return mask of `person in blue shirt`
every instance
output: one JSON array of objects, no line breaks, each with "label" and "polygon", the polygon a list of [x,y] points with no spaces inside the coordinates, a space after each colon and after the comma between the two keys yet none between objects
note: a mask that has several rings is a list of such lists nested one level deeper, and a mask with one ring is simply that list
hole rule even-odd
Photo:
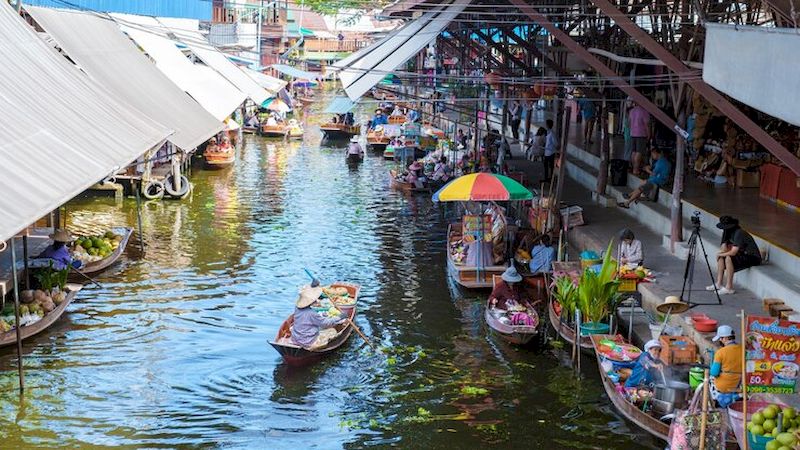
[{"label": "person in blue shirt", "polygon": [[661,350],[661,344],[656,340],[650,340],[645,344],[644,351],[636,361],[631,373],[625,383],[625,388],[634,388],[651,384],[657,381],[664,368],[664,363],[659,358]]},{"label": "person in blue shirt", "polygon": [[53,270],[63,270],[64,268],[73,264],[72,257],[66,244],[73,240],[71,235],[67,230],[59,229],[52,234],[48,236],[53,239],[53,243],[46,247],[35,259],[42,259],[52,261]]},{"label": "person in blue shirt", "polygon": [[624,202],[619,202],[618,206],[625,208],[629,208],[631,203],[637,202],[642,195],[650,196],[654,190],[665,186],[669,178],[671,172],[672,166],[668,159],[664,156],[662,150],[655,147],[651,150],[651,157],[654,162],[651,168],[650,166],[644,168],[645,172],[650,174],[649,178],[639,187],[634,190]]},{"label": "person in blue shirt", "polygon": [[542,273],[548,273],[552,272],[552,263],[555,258],[555,250],[551,245],[551,239],[549,235],[544,235],[539,243],[532,248],[530,253],[531,259],[529,264],[530,270],[533,274]]},{"label": "person in blue shirt", "polygon": [[374,118],[372,120],[372,125],[371,123],[372,128],[373,128],[379,125],[384,125],[388,124],[388,120],[382,109],[377,109],[375,112]]},{"label": "person in blue shirt", "polygon": [[583,96],[577,101],[584,124],[584,143],[593,144],[592,136],[593,136],[596,117],[595,105],[593,100],[585,96]]}]

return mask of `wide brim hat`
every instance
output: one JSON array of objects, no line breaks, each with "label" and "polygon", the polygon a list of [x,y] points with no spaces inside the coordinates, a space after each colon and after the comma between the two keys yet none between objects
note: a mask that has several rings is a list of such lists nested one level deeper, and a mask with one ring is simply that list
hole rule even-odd
[{"label": "wide brim hat", "polygon": [[305,308],[310,306],[318,300],[323,291],[321,287],[304,287],[300,292],[298,298],[296,302],[296,306],[300,308]]},{"label": "wide brim hat", "polygon": [[739,220],[731,216],[720,216],[719,223],[715,226],[720,229],[725,230],[731,229],[737,227],[739,224]]},{"label": "wide brim hat", "polygon": [[522,276],[517,272],[516,268],[512,266],[507,269],[501,276],[502,279],[507,282],[512,282],[514,283],[522,281]]},{"label": "wide brim hat", "polygon": [[63,229],[58,229],[53,233],[49,235],[49,238],[57,242],[63,242],[65,243],[72,242],[74,239],[71,234],[67,231]]},{"label": "wide brim hat", "polygon": [[656,307],[657,311],[665,314],[669,313],[674,314],[680,314],[687,311],[689,308],[689,304],[682,302],[680,298],[676,296],[667,296],[664,302]]}]

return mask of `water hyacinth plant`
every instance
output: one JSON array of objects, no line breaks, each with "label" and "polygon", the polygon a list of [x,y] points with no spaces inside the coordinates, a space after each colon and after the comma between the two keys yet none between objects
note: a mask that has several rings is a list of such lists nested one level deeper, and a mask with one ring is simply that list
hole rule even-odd
[{"label": "water hyacinth plant", "polygon": [[578,307],[586,321],[590,322],[599,323],[610,313],[618,298],[619,282],[616,278],[617,264],[611,257],[612,240],[605,251],[600,271],[596,272],[590,268],[586,268],[581,275],[577,289],[577,299]]}]

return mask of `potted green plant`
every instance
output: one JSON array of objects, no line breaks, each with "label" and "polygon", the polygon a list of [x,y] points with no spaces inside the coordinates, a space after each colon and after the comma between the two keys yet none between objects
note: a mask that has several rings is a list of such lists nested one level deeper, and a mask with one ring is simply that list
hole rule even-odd
[{"label": "potted green plant", "polygon": [[571,323],[575,310],[577,306],[578,293],[578,289],[573,280],[569,275],[563,275],[554,280],[552,287],[553,289],[552,296],[557,301],[561,308],[560,317],[562,322]]},{"label": "potted green plant", "polygon": [[617,265],[611,256],[612,240],[605,251],[600,271],[596,272],[590,268],[584,269],[579,281],[577,292],[578,308],[581,312],[584,321],[581,325],[581,335],[609,333],[609,325],[603,322],[617,301],[619,282],[615,277]]}]

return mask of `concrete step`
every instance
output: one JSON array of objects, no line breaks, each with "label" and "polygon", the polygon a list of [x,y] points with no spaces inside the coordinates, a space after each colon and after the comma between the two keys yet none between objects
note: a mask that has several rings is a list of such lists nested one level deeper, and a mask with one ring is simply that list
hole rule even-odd
[{"label": "concrete step", "polygon": [[[756,241],[763,253],[768,254],[768,260],[763,265],[745,270],[736,274],[735,283],[738,289],[746,288],[759,298],[780,298],[788,305],[796,310],[800,311],[800,264],[800,257],[754,234]],[[629,209],[618,209],[621,213],[626,214],[653,233],[663,236],[664,245],[669,249],[669,236],[671,232],[670,205],[672,201],[671,193],[661,189],[657,203],[643,200]],[[692,231],[690,219],[696,212],[701,221],[700,233],[713,270],[716,270],[716,255],[719,251],[722,231],[716,228],[719,217],[684,200],[682,210],[684,220],[683,235],[687,240]],[[595,190],[599,164],[599,158],[571,144],[568,153],[566,170],[570,178],[589,190]],[[629,175],[627,187],[607,186],[607,193],[612,205],[622,200],[643,181]],[[688,246],[684,242],[677,245],[674,254],[685,260],[688,253]],[[695,260],[698,266],[705,266],[701,251]]]}]

